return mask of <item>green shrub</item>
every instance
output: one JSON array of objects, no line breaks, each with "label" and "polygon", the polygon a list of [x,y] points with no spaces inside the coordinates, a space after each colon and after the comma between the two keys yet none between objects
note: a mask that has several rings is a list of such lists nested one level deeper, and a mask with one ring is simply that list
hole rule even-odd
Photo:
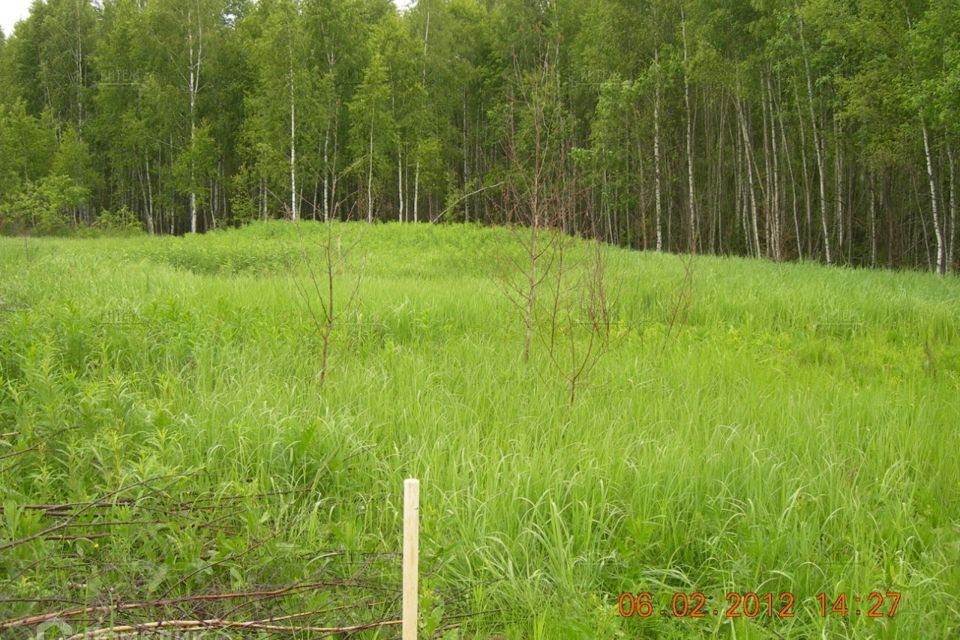
[{"label": "green shrub", "polygon": [[138,235],[143,233],[143,226],[137,215],[131,212],[125,205],[115,212],[105,209],[101,211],[93,225],[94,228],[111,235]]},{"label": "green shrub", "polygon": [[82,206],[88,195],[88,189],[78,186],[69,177],[58,175],[50,175],[38,181],[27,183],[24,188],[0,208],[0,217],[5,222],[1,225],[4,231],[16,233],[31,232],[41,235],[57,235],[67,232],[74,224],[72,213]]}]

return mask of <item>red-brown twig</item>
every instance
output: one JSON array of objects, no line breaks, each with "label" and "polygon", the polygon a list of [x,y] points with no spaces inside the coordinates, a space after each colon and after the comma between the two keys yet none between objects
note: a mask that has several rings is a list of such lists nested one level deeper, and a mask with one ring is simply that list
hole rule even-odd
[{"label": "red-brown twig", "polygon": [[11,541],[0,545],[0,551],[5,551],[12,548],[26,544],[34,540],[45,537],[55,532],[70,526],[73,521],[82,514],[92,508],[93,505],[106,500],[118,494],[131,489],[148,484],[162,478],[179,477],[184,476],[159,476],[137,482],[109,493],[104,496],[98,502],[90,503],[71,514],[65,521],[45,529],[29,536]]},{"label": "red-brown twig", "polygon": [[114,604],[79,608],[0,621],[0,629],[6,629],[38,625],[54,619],[63,619],[95,614],[179,605],[189,603],[225,601],[246,598],[262,600],[278,598],[327,587],[351,586],[349,581],[323,581],[292,585],[274,590],[188,596],[176,598],[163,598],[153,601]]},{"label": "red-brown twig", "polygon": [[96,638],[107,637],[113,638],[124,635],[140,633],[144,631],[159,631],[165,629],[179,629],[183,630],[216,628],[221,629],[246,629],[287,633],[307,633],[329,635],[350,633],[389,626],[401,625],[401,620],[382,621],[343,627],[326,627],[308,626],[298,627],[268,624],[257,621],[240,622],[215,618],[203,620],[171,620],[116,626],[88,631],[71,636],[65,640],[92,640]]}]

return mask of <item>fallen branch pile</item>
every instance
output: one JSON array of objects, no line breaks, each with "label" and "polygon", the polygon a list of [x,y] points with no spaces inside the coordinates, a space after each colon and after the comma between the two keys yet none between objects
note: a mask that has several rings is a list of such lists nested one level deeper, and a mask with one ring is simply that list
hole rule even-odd
[{"label": "fallen branch pile", "polygon": [[[31,514],[32,530],[0,544],[0,618],[0,638],[33,638],[46,627],[56,625],[62,637],[77,640],[153,637],[186,637],[219,630],[218,638],[235,637],[352,635],[360,632],[399,625],[399,557],[392,551],[315,550],[299,548],[283,537],[297,525],[298,514],[308,511],[308,491],[279,491],[246,495],[199,495],[181,492],[185,475],[148,478],[83,501],[48,504],[7,504],[0,508],[0,516],[13,520]],[[144,559],[135,552],[155,545],[162,553]],[[272,520],[262,515],[267,512],[286,516]],[[260,516],[251,525],[251,513]]]}]

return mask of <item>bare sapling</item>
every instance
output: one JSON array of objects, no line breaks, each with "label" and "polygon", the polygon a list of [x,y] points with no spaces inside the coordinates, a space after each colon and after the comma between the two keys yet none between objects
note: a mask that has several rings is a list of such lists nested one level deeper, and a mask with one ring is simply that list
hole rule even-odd
[{"label": "bare sapling", "polygon": [[690,310],[693,304],[695,265],[695,254],[680,255],[683,268],[683,275],[674,293],[673,300],[668,310],[666,339],[675,338],[679,336],[687,322]]},{"label": "bare sapling", "polygon": [[602,243],[591,239],[587,255],[578,260],[572,259],[574,245],[572,240],[565,238],[559,243],[556,259],[556,268],[551,282],[549,312],[546,321],[546,330],[541,335],[551,364],[568,386],[568,399],[571,406],[575,404],[579,391],[602,358],[612,349],[613,323],[613,302],[607,282],[606,257]]},{"label": "bare sapling", "polygon": [[506,152],[510,165],[509,177],[504,183],[506,216],[520,251],[507,254],[502,261],[510,270],[501,280],[507,297],[517,308],[522,319],[524,332],[522,358],[525,363],[529,362],[537,326],[537,316],[542,287],[549,276],[562,249],[564,212],[564,183],[563,125],[549,108],[557,99],[550,76],[553,72],[547,64],[517,84],[520,101],[519,116],[511,111],[511,134],[508,138]]},{"label": "bare sapling", "polygon": [[316,268],[313,261],[301,241],[301,251],[309,282],[306,286],[294,274],[294,282],[320,338],[321,347],[320,358],[319,383],[322,388],[327,378],[332,337],[342,318],[355,308],[362,279],[364,263],[360,264],[350,285],[350,289],[342,303],[338,303],[338,291],[342,287],[348,272],[348,259],[359,242],[355,241],[344,249],[341,236],[333,234],[333,221],[323,222],[325,229],[320,246],[320,253],[322,260],[321,269]]},{"label": "bare sapling", "polygon": [[[589,247],[565,232],[576,217],[577,194],[567,146],[570,130],[562,108],[553,66],[545,62],[538,70],[523,77],[518,90],[519,106],[511,115],[506,155],[511,165],[505,188],[506,215],[516,241],[512,252],[500,261],[509,272],[502,280],[507,296],[517,309],[523,322],[523,362],[530,362],[534,341],[539,340],[552,368],[559,373],[567,387],[570,405],[574,404],[585,381],[611,346],[612,311],[605,270],[605,253],[600,242],[592,241]],[[592,228],[594,238],[600,237],[594,221]]]}]

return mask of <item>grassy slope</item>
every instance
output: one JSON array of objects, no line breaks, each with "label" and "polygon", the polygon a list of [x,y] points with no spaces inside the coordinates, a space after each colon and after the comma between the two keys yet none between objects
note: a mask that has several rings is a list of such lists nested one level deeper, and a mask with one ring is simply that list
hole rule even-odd
[{"label": "grassy slope", "polygon": [[[148,475],[202,468],[193,484],[229,492],[309,488],[311,499],[274,499],[234,532],[236,545],[268,523],[282,531],[269,547],[177,586],[183,592],[301,579],[292,547],[311,554],[332,548],[396,550],[400,482],[410,474],[423,479],[422,534],[428,611],[501,611],[479,619],[481,634],[500,631],[511,638],[638,637],[808,637],[949,638],[960,631],[960,282],[922,274],[867,272],[730,259],[698,258],[693,308],[679,339],[664,339],[669,307],[682,273],[677,257],[611,251],[624,337],[594,372],[573,410],[566,403],[566,390],[540,353],[527,368],[520,364],[521,322],[491,276],[510,233],[465,227],[340,226],[337,232],[358,240],[367,261],[355,325],[338,335],[327,386],[316,387],[319,345],[286,265],[300,260],[299,242],[315,248],[319,230],[272,224],[201,237],[155,239],[0,241],[0,432],[21,431],[21,446],[66,424],[78,427],[14,469],[0,467],[0,494],[10,514],[15,504],[80,500]],[[722,607],[726,591],[794,592],[798,617],[787,620],[619,620],[615,603],[621,590],[658,592],[666,606],[673,591],[702,591]],[[119,528],[96,551],[122,563],[145,558],[168,565],[162,585],[174,584],[203,550],[189,530],[177,530],[173,547],[160,534]],[[905,593],[893,621],[822,619],[814,612],[815,593],[863,595],[875,590]],[[0,578],[85,544],[37,541],[0,557]],[[68,568],[19,576],[18,593],[63,593]],[[21,536],[43,526],[26,516],[0,526],[0,539]],[[33,604],[0,604],[4,618],[34,610]],[[109,579],[137,582],[132,568]],[[80,599],[99,597],[90,585]]]}]

